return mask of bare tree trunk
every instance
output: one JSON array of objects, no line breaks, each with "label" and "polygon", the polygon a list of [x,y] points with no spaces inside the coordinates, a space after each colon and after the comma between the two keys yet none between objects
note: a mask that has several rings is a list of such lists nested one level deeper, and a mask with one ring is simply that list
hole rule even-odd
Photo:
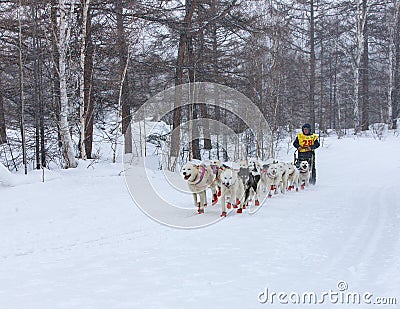
[{"label": "bare tree trunk", "polygon": [[[209,123],[208,119],[207,106],[206,104],[199,104],[199,110],[200,118],[202,118],[203,128],[202,126],[203,132],[203,141],[205,150],[211,150],[212,148]],[[197,53],[197,57],[200,69],[197,75],[200,82],[204,82],[204,77],[202,72],[203,72],[205,66],[204,59],[205,44],[204,37],[204,32],[202,29],[199,34],[199,48]],[[201,103],[205,103],[205,85],[201,83],[199,91],[199,100]],[[204,21],[201,18],[200,22]]]},{"label": "bare tree trunk", "polygon": [[20,120],[20,127],[22,143],[22,151],[23,157],[24,173],[27,174],[27,160],[26,151],[25,128],[25,108],[24,77],[24,67],[23,63],[22,44],[22,29],[20,11],[22,9],[22,5],[21,0],[19,2],[19,7],[17,12],[18,16],[19,34],[19,85],[20,107],[21,111]]},{"label": "bare tree trunk", "polygon": [[[211,138],[209,124],[208,118],[207,105],[205,104],[200,104],[199,106],[200,110],[200,114],[204,125],[203,128],[203,135],[204,149],[209,150],[213,149],[212,148]],[[205,101],[205,94],[204,85],[200,85],[200,101],[203,102]]]},{"label": "bare tree trunk", "polygon": [[[388,24],[387,26],[389,30],[389,44],[388,67],[389,82],[388,87],[388,106],[387,104],[388,112],[388,116],[387,123],[392,124],[393,120],[393,105],[394,83],[394,77],[396,60],[395,57],[395,30],[397,10],[394,10],[392,18],[388,18]],[[387,2],[386,10],[390,11],[391,7],[389,4],[392,2]]]},{"label": "bare tree trunk", "polygon": [[117,43],[119,51],[119,64],[121,87],[121,104],[122,128],[122,132],[124,136],[125,153],[132,153],[132,136],[130,124],[131,120],[130,105],[129,99],[128,78],[127,71],[129,60],[129,47],[126,43],[125,33],[124,28],[123,4],[123,0],[117,0],[115,6],[116,4],[117,24]]},{"label": "bare tree trunk", "polygon": [[[195,77],[196,70],[195,65],[193,46],[193,40],[191,36],[188,36],[187,41],[188,41],[187,48],[187,53],[188,71],[190,86],[190,95],[192,99],[191,110],[191,120],[198,119],[198,104],[194,103],[196,91],[194,84],[196,82]],[[201,160],[200,143],[200,138],[192,138],[189,142],[191,145],[190,150],[191,148],[191,155],[192,159],[196,159]],[[192,127],[192,136],[197,137],[199,136],[199,129],[197,125]],[[191,27],[191,23],[189,20],[188,27]]]},{"label": "bare tree trunk", "polygon": [[[69,129],[68,114],[68,109],[69,105],[67,93],[66,67],[67,57],[67,51],[70,35],[70,28],[67,24],[67,20],[65,0],[59,0],[59,10],[60,14],[59,23],[59,36],[58,40],[59,62],[60,95],[60,103],[61,107],[60,116],[60,133],[62,145],[62,151],[66,164],[65,168],[74,168],[78,165],[76,160],[72,141]],[[73,3],[71,5],[71,13],[74,9]]]},{"label": "bare tree trunk", "polygon": [[325,75],[324,68],[324,56],[325,58],[324,51],[324,43],[321,34],[320,41],[320,83],[319,81],[320,89],[320,93],[319,98],[320,96],[319,109],[319,131],[321,131],[325,132],[326,130],[326,119],[324,116],[323,110],[324,100],[324,73]]},{"label": "bare tree trunk", "polygon": [[0,145],[4,143],[6,143],[7,139],[6,134],[6,127],[4,114],[3,97],[0,89]]},{"label": "bare tree trunk", "polygon": [[[333,120],[332,127],[333,129],[337,129],[337,119],[335,110],[336,111],[337,109],[338,113],[337,112],[338,116],[340,111],[337,100],[337,79],[338,71],[337,73],[338,57],[337,53],[336,51],[334,58],[335,57],[334,62],[335,60],[334,67],[334,79],[333,83],[334,83],[333,89],[333,93],[332,112],[332,116]],[[340,120],[338,120],[339,125],[340,124]]]},{"label": "bare tree trunk", "polygon": [[357,40],[356,49],[356,57],[355,61],[353,74],[354,78],[354,121],[355,133],[359,132],[362,120],[360,116],[360,71],[364,53],[363,53],[365,41],[364,37],[365,31],[368,7],[367,6],[366,0],[363,0],[361,8],[358,0],[357,3],[357,7],[356,30],[356,42]]},{"label": "bare tree trunk", "polygon": [[41,66],[40,64],[39,69],[39,73],[40,77],[39,82],[39,111],[40,141],[41,162],[42,169],[43,168],[47,166],[46,162],[46,158],[45,137],[44,116],[44,103],[45,105],[43,98],[43,88],[42,75],[43,77]]},{"label": "bare tree trunk", "polygon": [[94,122],[94,110],[93,87],[93,72],[94,52],[94,48],[92,40],[91,21],[92,19],[91,14],[91,10],[89,7],[87,19],[86,52],[84,70],[84,88],[85,120],[85,149],[87,158],[91,159],[92,157],[93,132]]},{"label": "bare tree trunk", "polygon": [[60,89],[59,64],[59,57],[58,42],[59,28],[57,18],[58,11],[57,9],[58,5],[57,0],[51,0],[51,15],[52,33],[51,37],[52,49],[52,69],[53,67],[52,74],[52,107],[54,115],[57,125],[58,141],[58,145],[60,149],[62,146],[60,125],[61,106],[60,99]]},{"label": "bare tree trunk", "polygon": [[[175,158],[179,156],[180,140],[180,128],[182,111],[181,104],[181,94],[177,90],[176,97],[174,104],[173,121],[173,132],[171,138],[171,143],[170,156]],[[178,54],[176,63],[175,80],[175,86],[183,85],[183,67],[185,60],[185,55],[187,50],[188,40],[188,36],[187,29],[183,29],[185,30],[181,30],[179,41]],[[189,24],[193,16],[197,1],[198,0],[185,0],[185,4],[186,10],[183,25],[186,26]],[[170,166],[170,169],[173,170],[175,166]]]},{"label": "bare tree trunk", "polygon": [[[216,126],[216,128],[214,127],[215,132],[219,132],[219,130],[221,119],[220,99],[219,97],[220,95],[218,86],[215,85],[214,87],[214,91],[215,109],[215,120],[217,121],[212,124],[215,126]],[[216,137],[217,155],[217,159],[220,160],[220,143],[219,136],[218,133]]]},{"label": "bare tree trunk", "polygon": [[41,88],[41,79],[42,77],[40,68],[41,62],[40,58],[42,58],[38,52],[39,48],[38,29],[38,21],[36,1],[31,7],[31,17],[33,21],[34,25],[34,29],[32,39],[32,46],[34,57],[33,69],[34,75],[34,95],[33,99],[35,108],[34,112],[35,124],[35,149],[36,169],[41,169],[41,148],[40,150],[41,142],[41,132],[40,121],[42,110],[41,106],[43,102],[42,103]]},{"label": "bare tree trunk", "polygon": [[[217,29],[217,24],[214,23],[212,27],[211,33],[212,39],[212,61],[214,77],[213,79],[214,83],[218,82],[218,74],[219,70],[218,63],[218,52]],[[221,120],[221,116],[220,103],[219,96],[220,96],[218,87],[214,85],[215,112],[215,118],[216,122],[213,124],[218,127],[216,127],[214,132],[219,132],[219,123]],[[219,135],[217,135],[216,145],[217,149],[217,159],[220,160],[220,150]],[[217,0],[212,0],[211,5],[211,9],[214,15],[216,15],[216,4]]]},{"label": "bare tree trunk", "polygon": [[399,69],[400,63],[400,8],[400,0],[393,0],[394,7],[393,18],[389,26],[390,35],[389,58],[389,75],[388,104],[388,119],[393,129],[397,129],[397,118],[400,117],[399,113],[400,91],[400,73]]},{"label": "bare tree trunk", "polygon": [[364,24],[363,29],[363,43],[362,66],[362,111],[361,128],[363,131],[368,130],[369,124],[369,56],[368,33],[367,9],[367,0],[363,0],[362,5],[362,9],[364,18],[363,23]]},{"label": "bare tree trunk", "polygon": [[82,8],[82,28],[80,36],[80,40],[81,44],[80,52],[79,87],[79,106],[80,128],[80,158],[85,159],[87,158],[85,143],[86,122],[85,107],[85,87],[86,89],[85,80],[85,75],[86,53],[87,30],[88,22],[88,13],[90,4],[90,0],[81,0]]},{"label": "bare tree trunk", "polygon": [[315,29],[314,4],[314,0],[311,0],[310,3],[310,74],[309,97],[309,108],[311,127],[313,133],[315,130],[315,75]]}]

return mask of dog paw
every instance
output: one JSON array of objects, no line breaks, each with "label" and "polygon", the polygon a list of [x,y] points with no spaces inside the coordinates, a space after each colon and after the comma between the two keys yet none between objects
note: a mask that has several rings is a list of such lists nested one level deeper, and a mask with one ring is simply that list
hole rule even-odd
[{"label": "dog paw", "polygon": [[221,217],[226,217],[227,213],[226,212],[222,212],[220,216]]},{"label": "dog paw", "polygon": [[227,208],[230,209],[231,209],[231,203],[227,203]]},{"label": "dog paw", "polygon": [[240,209],[237,209],[237,213],[242,213],[242,208],[238,208]]},{"label": "dog paw", "polygon": [[204,214],[204,209],[199,209],[198,212],[198,214]]},{"label": "dog paw", "polygon": [[260,203],[257,199],[255,202],[255,206],[260,206]]}]

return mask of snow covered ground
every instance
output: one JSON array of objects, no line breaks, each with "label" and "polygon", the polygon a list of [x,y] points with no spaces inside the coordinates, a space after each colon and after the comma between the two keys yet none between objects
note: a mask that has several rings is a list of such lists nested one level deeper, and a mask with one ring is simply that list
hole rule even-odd
[{"label": "snow covered ground", "polygon": [[[32,172],[27,176],[15,176],[17,185],[13,187],[0,187],[0,308],[257,308],[265,306],[286,307],[296,300],[295,293],[315,292],[320,301],[324,292],[338,292],[337,283],[346,281],[348,288],[342,292],[371,293],[370,302],[378,302],[377,297],[397,297],[397,305],[376,305],[377,308],[399,308],[400,300],[400,138],[389,134],[383,141],[369,137],[325,138],[317,154],[318,181],[316,186],[297,193],[291,192],[268,199],[255,215],[233,213],[224,220],[206,228],[191,230],[178,230],[161,225],[148,218],[134,205],[121,174],[122,164],[98,163],[88,168],[89,162],[81,162],[76,170],[46,171],[46,183],[41,183],[41,173]],[[276,295],[271,305],[271,295],[275,291],[293,295],[282,300],[290,304],[281,305]],[[310,305],[314,308],[342,307],[325,297],[323,304]],[[183,206],[192,205],[192,196],[175,198]],[[346,308],[370,308],[376,306],[345,304]],[[264,300],[268,288],[269,298],[264,305],[258,299]],[[205,213],[216,211],[209,206]]]}]

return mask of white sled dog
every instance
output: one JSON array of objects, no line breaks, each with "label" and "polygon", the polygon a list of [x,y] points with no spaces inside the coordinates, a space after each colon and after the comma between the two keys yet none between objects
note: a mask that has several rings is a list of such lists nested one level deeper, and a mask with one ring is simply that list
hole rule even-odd
[{"label": "white sled dog", "polygon": [[225,166],[222,165],[221,161],[217,159],[212,159],[214,160],[210,160],[210,166],[215,176],[214,182],[211,184],[211,188],[213,196],[212,205],[215,205],[218,201],[218,197],[222,196],[221,195],[221,173],[225,170]]},{"label": "white sled dog", "polygon": [[295,165],[296,164],[291,163],[287,163],[288,175],[288,190],[291,191],[291,190],[296,188],[296,193],[299,189],[299,171]]},{"label": "white sled dog", "polygon": [[268,193],[267,197],[271,199],[272,195],[271,191],[274,190],[275,195],[276,194],[278,193],[277,189],[281,182],[281,176],[282,174],[276,161],[273,163],[263,165],[262,173],[261,174],[261,179],[259,183],[259,189],[262,187],[266,188],[266,189]]},{"label": "white sled dog", "polygon": [[289,177],[288,167],[286,163],[282,162],[278,162],[277,164],[278,166],[278,170],[280,174],[281,177],[279,185],[281,193],[284,194],[285,194],[288,186],[288,175]]},{"label": "white sled dog", "polygon": [[310,174],[310,167],[308,162],[306,161],[301,161],[299,167],[299,182],[301,186],[301,189],[304,189],[305,186],[308,186],[309,182]]},{"label": "white sled dog", "polygon": [[204,207],[207,206],[206,189],[211,186],[215,179],[215,176],[210,166],[207,166],[203,164],[197,165],[189,162],[184,165],[182,169],[182,174],[183,178],[187,181],[189,188],[192,193],[195,207],[198,207],[198,213],[200,214],[204,213]]},{"label": "white sled dog", "polygon": [[[239,213],[242,213],[242,202],[244,194],[244,187],[242,181],[238,177],[238,172],[232,169],[225,169],[221,175],[221,202],[222,210],[221,217],[226,217],[226,206],[229,210],[233,205],[233,208],[240,208],[236,211]],[[229,201],[230,202],[226,203],[226,199],[229,195]]]}]

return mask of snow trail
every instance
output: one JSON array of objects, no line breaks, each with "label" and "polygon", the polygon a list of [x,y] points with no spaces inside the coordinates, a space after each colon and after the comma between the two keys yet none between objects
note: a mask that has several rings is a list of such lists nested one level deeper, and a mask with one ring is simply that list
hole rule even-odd
[{"label": "snow trail", "polygon": [[[28,184],[21,183],[14,187],[0,187],[1,200],[0,205],[0,308],[11,308],[257,308],[262,306],[257,299],[258,293],[267,287],[271,291],[297,292],[334,290],[341,279],[348,283],[348,290],[362,293],[368,291],[377,296],[397,297],[397,306],[381,306],[385,308],[397,308],[400,301],[400,241],[400,193],[397,187],[400,169],[400,138],[389,137],[384,141],[367,138],[327,138],[317,154],[318,181],[316,186],[268,199],[255,215],[233,213],[225,219],[206,228],[194,230],[176,230],[156,223],[143,214],[133,203],[120,173],[122,166],[99,163],[89,169],[81,162],[76,170],[47,173],[49,181],[41,183],[39,174],[31,173]],[[182,206],[192,205],[192,196],[178,195],[170,198]],[[342,305],[347,308],[371,308],[371,305],[362,306]],[[313,306],[319,308],[333,308],[331,303]],[[206,208],[219,213],[220,205]]]}]

